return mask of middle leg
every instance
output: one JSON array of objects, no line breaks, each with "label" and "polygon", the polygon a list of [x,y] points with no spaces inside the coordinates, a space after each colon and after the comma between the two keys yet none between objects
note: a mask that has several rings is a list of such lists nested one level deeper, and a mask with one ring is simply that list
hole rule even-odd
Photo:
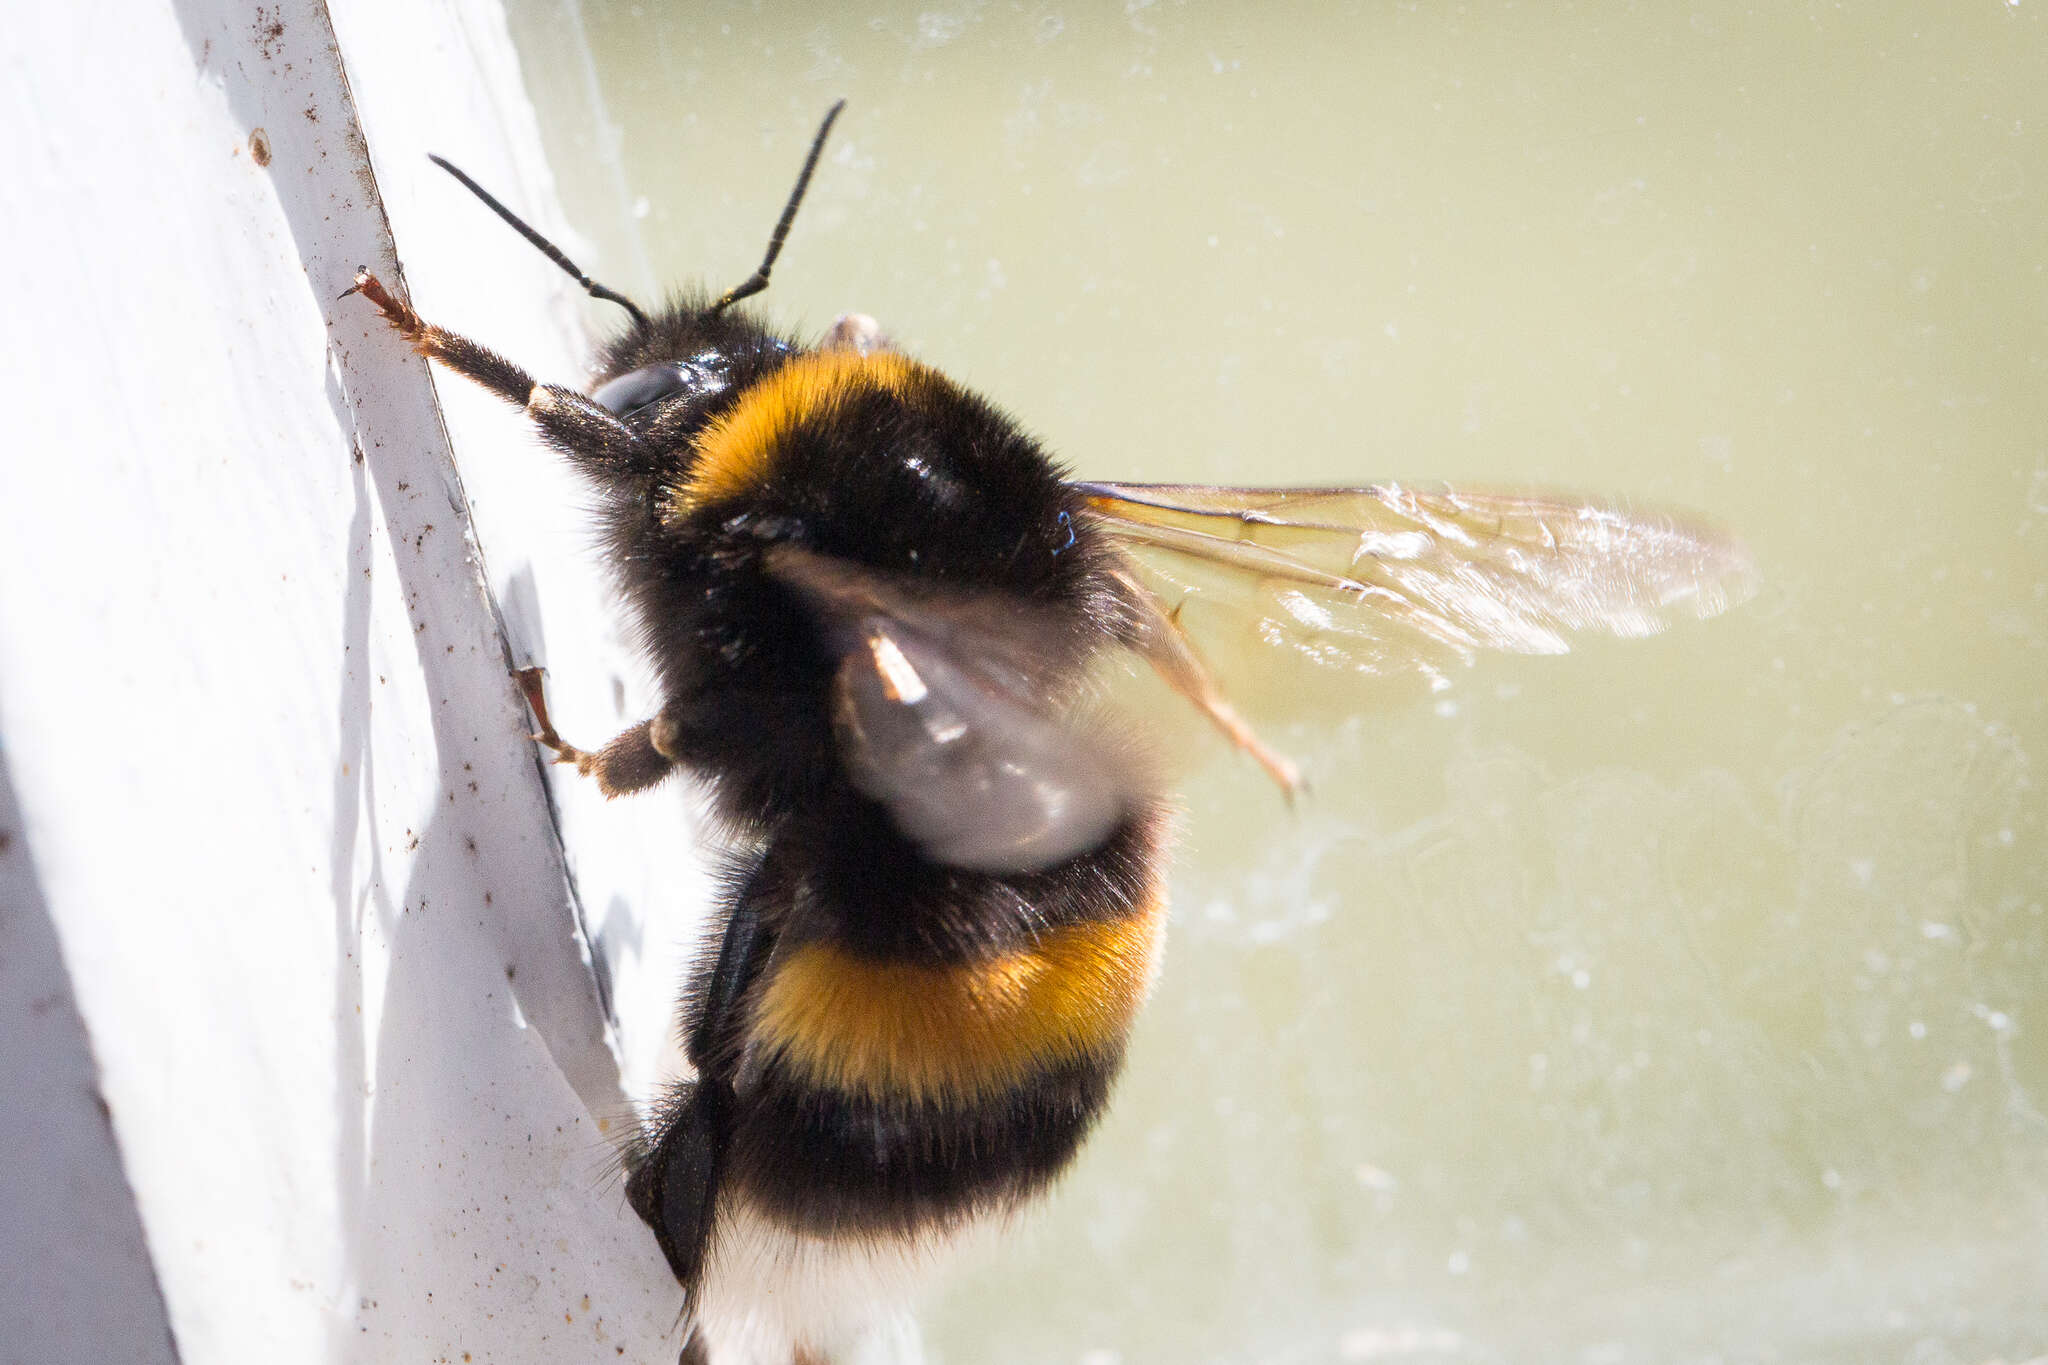
[{"label": "middle leg", "polygon": [[666,778],[677,762],[660,744],[668,727],[659,716],[621,733],[596,752],[581,749],[564,741],[554,729],[547,710],[542,668],[521,669],[514,675],[539,728],[532,738],[552,750],[558,763],[573,764],[581,775],[595,778],[605,797],[611,798],[650,788]]}]

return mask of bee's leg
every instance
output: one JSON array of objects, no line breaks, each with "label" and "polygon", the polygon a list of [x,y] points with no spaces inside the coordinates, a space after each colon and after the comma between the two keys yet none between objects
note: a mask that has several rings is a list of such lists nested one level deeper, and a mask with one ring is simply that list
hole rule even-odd
[{"label": "bee's leg", "polygon": [[730,1130],[731,1089],[723,1081],[700,1081],[683,1086],[660,1119],[645,1152],[632,1164],[625,1186],[628,1203],[651,1230],[676,1279],[691,1297],[691,1310],[705,1262],[717,1194],[719,1169]]},{"label": "bee's leg", "polygon": [[1167,610],[1155,595],[1121,571],[1117,576],[1142,614],[1134,647],[1175,690],[1201,710],[1234,745],[1248,753],[1267,771],[1290,803],[1305,786],[1298,766],[1291,759],[1266,745],[1222,694],[1178,621],[1178,608]]},{"label": "bee's leg", "polygon": [[635,461],[643,452],[638,438],[617,417],[589,397],[559,386],[539,384],[517,365],[474,341],[424,321],[407,303],[393,296],[373,274],[363,269],[345,295],[361,292],[420,355],[439,361],[525,411],[552,444],[576,461],[610,468]]},{"label": "bee's leg", "polygon": [[693,984],[692,994],[702,1000],[701,1011],[686,1040],[687,1056],[697,1071],[697,1080],[681,1089],[658,1121],[650,1143],[629,1158],[630,1172],[625,1186],[630,1205],[651,1228],[679,1283],[694,1297],[700,1279],[711,1233],[724,1154],[731,1135],[736,1101],[731,1062],[742,997],[774,945],[774,934],[764,931],[758,903],[748,888],[734,898],[718,954],[707,978]]},{"label": "bee's leg", "polygon": [[557,763],[573,764],[581,775],[595,778],[607,799],[642,790],[660,783],[676,765],[671,746],[663,744],[672,726],[659,716],[619,734],[598,751],[585,751],[564,741],[554,729],[546,707],[542,668],[519,669],[515,676],[539,728],[533,738],[553,751]]},{"label": "bee's leg", "polygon": [[847,313],[839,316],[820,344],[820,350],[845,351],[864,356],[877,352],[895,349],[893,339],[884,332],[879,322],[869,314]]},{"label": "bee's leg", "polygon": [[735,898],[727,919],[718,954],[707,980],[691,992],[702,1004],[684,1044],[687,1057],[702,1078],[723,1072],[738,1049],[742,996],[759,971],[773,945],[773,935],[765,932],[755,890],[761,873],[759,867]]}]

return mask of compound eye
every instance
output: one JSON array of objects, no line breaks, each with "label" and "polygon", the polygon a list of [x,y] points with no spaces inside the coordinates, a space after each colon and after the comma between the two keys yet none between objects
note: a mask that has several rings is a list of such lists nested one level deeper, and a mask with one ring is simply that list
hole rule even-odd
[{"label": "compound eye", "polygon": [[593,400],[616,416],[624,418],[689,388],[693,379],[689,371],[683,364],[668,362],[646,366],[615,378],[600,386],[592,395]]}]

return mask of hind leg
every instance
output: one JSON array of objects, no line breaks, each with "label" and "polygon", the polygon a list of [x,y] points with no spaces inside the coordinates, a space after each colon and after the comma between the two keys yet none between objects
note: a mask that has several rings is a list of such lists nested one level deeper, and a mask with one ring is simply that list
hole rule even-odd
[{"label": "hind leg", "polygon": [[693,1294],[701,1277],[715,1211],[719,1172],[731,1129],[735,1098],[731,1074],[725,1071],[741,999],[772,944],[772,935],[763,932],[757,904],[742,890],[729,914],[718,955],[697,993],[703,1011],[686,1039],[686,1054],[699,1075],[657,1121],[651,1143],[632,1164],[626,1187],[630,1204],[653,1231],[679,1283]]},{"label": "hind leg", "polygon": [[650,1147],[632,1163],[625,1188],[629,1204],[652,1231],[678,1282],[693,1296],[702,1274],[718,1188],[718,1176],[729,1132],[730,1088],[716,1080],[686,1085],[677,1100],[660,1119]]},{"label": "hind leg", "polygon": [[762,924],[759,901],[751,882],[732,898],[716,958],[697,965],[689,996],[700,1003],[686,1038],[686,1052],[698,1079],[680,1089],[628,1156],[626,1191],[630,1206],[648,1225],[686,1296],[685,1310],[693,1333],[680,1365],[712,1365],[699,1317],[706,1266],[711,1252],[726,1149],[731,1139],[736,1102],[732,1068],[743,997],[774,945],[775,935]]}]

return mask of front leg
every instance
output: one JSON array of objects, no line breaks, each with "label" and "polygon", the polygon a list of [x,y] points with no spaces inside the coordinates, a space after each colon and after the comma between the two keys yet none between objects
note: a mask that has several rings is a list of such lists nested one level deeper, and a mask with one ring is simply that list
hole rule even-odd
[{"label": "front leg", "polygon": [[653,787],[667,776],[677,761],[662,745],[670,727],[660,716],[646,721],[618,735],[597,752],[587,751],[564,742],[551,723],[546,706],[542,668],[520,669],[515,675],[539,728],[532,738],[552,750],[558,763],[573,764],[581,775],[595,778],[605,797],[611,798]]},{"label": "front leg", "polygon": [[525,411],[552,444],[575,461],[609,473],[637,463],[644,452],[639,439],[616,416],[587,396],[560,386],[539,384],[519,366],[474,341],[423,320],[409,305],[393,296],[373,273],[360,269],[351,288],[342,297],[360,293],[380,310],[387,321],[424,357],[437,360]]}]

